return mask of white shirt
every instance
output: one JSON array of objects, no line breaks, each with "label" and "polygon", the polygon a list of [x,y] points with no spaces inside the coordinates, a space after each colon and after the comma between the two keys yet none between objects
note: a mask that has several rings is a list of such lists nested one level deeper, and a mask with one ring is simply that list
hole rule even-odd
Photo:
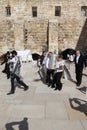
[{"label": "white shirt", "polygon": [[74,61],[74,56],[72,55],[70,55],[69,58],[70,61]]},{"label": "white shirt", "polygon": [[13,69],[15,69],[15,67],[18,61],[18,57],[16,56],[14,57],[8,62],[13,63]]},{"label": "white shirt", "polygon": [[62,66],[63,67],[65,65],[65,61],[63,60],[56,63],[56,68],[59,68],[55,71],[58,72],[63,72]]},{"label": "white shirt", "polygon": [[80,55],[76,57],[76,64],[78,64],[78,62]]},{"label": "white shirt", "polygon": [[49,69],[50,69],[50,58],[47,58],[46,63],[46,68]]}]

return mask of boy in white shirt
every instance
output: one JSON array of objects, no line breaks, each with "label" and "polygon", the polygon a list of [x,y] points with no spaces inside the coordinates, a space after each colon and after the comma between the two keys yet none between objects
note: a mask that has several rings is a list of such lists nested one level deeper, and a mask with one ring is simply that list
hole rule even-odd
[{"label": "boy in white shirt", "polygon": [[[55,73],[53,79],[53,81],[52,88],[56,87],[55,88],[54,90],[59,90],[59,92],[62,88],[61,78],[63,73],[64,67],[64,59],[63,61],[62,56],[58,56],[57,59],[55,70],[55,72],[53,73]],[[55,85],[56,85],[57,86],[55,86]]]}]

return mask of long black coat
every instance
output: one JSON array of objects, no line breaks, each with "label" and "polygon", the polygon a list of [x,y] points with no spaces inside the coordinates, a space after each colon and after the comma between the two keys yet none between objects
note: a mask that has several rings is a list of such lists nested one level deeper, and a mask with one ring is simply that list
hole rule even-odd
[{"label": "long black coat", "polygon": [[78,64],[76,64],[76,56],[75,59],[75,64],[76,68],[84,69],[83,68],[83,67],[85,63],[84,58],[81,54],[78,61]]}]

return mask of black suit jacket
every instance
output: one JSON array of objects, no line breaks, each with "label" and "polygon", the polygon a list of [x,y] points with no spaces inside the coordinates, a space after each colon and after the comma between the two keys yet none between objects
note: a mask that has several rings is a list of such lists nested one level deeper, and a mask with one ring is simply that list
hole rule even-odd
[{"label": "black suit jacket", "polygon": [[83,68],[83,67],[85,63],[84,58],[81,54],[78,61],[78,65],[76,62],[76,56],[75,59],[75,64],[76,68]]}]

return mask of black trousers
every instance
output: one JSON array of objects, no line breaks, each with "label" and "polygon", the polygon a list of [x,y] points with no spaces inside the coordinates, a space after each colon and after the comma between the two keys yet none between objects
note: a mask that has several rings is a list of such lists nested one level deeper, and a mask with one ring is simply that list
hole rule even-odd
[{"label": "black trousers", "polygon": [[11,77],[11,92],[15,92],[15,87],[14,82],[15,78],[19,84],[25,87],[24,88],[28,87],[27,86],[24,82],[20,80],[20,76],[19,78],[16,74],[12,74]]},{"label": "black trousers", "polygon": [[62,72],[56,72],[58,73],[54,74],[53,81],[53,86],[56,84],[55,88],[59,90],[63,89],[62,88],[61,78],[62,76]]},{"label": "black trousers", "polygon": [[46,83],[52,84],[53,77],[54,73],[54,70],[52,69],[47,69],[47,74],[46,79]]},{"label": "black trousers", "polygon": [[10,71],[9,64],[6,63],[5,66],[4,70],[2,72],[6,73],[7,74],[7,78],[11,77],[10,76]]},{"label": "black trousers", "polygon": [[76,76],[77,84],[80,85],[82,81],[82,76],[83,68],[76,67]]},{"label": "black trousers", "polygon": [[7,78],[11,77],[10,76],[10,71],[9,64],[6,64],[6,68]]}]

